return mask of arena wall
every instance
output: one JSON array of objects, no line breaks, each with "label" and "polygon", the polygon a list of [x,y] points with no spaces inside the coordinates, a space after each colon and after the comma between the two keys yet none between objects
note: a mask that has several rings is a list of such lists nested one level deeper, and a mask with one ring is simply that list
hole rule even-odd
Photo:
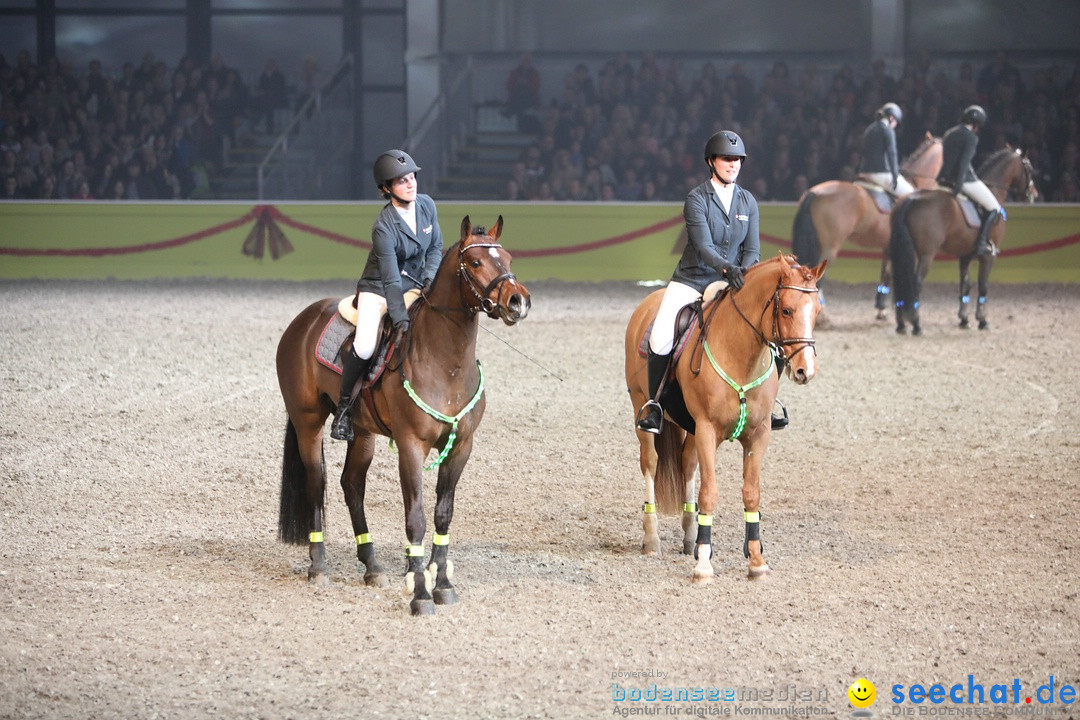
[{"label": "arena wall", "polygon": [[[356,279],[370,245],[370,229],[381,203],[331,203],[260,205],[237,203],[84,203],[7,202],[0,204],[0,278],[143,279],[194,277],[298,280]],[[457,240],[464,215],[477,225],[491,226],[501,214],[505,222],[502,242],[515,255],[514,270],[523,281],[553,279],[571,282],[667,280],[674,265],[681,227],[681,205],[669,203],[629,204],[460,203],[444,201],[438,208],[446,246]],[[994,283],[1080,282],[1080,205],[1008,205],[1007,241],[993,272]],[[877,282],[881,254],[849,245],[830,269],[829,280],[850,283]],[[789,249],[794,203],[761,205],[762,256]],[[956,264],[939,257],[927,279],[931,282],[956,282]]]}]

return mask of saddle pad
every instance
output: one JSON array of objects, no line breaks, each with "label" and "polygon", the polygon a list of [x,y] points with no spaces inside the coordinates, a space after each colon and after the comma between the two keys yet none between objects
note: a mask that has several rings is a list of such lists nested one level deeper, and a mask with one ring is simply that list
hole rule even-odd
[{"label": "saddle pad", "polygon": [[354,332],[355,326],[343,319],[339,313],[335,313],[322,331],[316,347],[316,358],[319,363],[340,374],[342,370],[341,349],[348,337]]},{"label": "saddle pad", "polygon": [[878,185],[862,180],[854,180],[854,184],[866,190],[874,202],[879,211],[885,214],[889,214],[892,209],[895,198]]},{"label": "saddle pad", "polygon": [[981,218],[978,210],[973,201],[966,197],[961,195],[956,195],[959,204],[965,220],[969,227],[976,228],[981,227]]}]

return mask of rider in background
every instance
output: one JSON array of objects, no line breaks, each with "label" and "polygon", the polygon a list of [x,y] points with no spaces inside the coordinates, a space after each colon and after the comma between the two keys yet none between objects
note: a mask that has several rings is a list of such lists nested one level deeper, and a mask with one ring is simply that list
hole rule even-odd
[{"label": "rider in background", "polygon": [[[637,421],[638,430],[655,434],[660,433],[664,412],[658,400],[660,385],[667,371],[673,348],[676,316],[681,308],[702,298],[707,287],[714,282],[723,282],[737,292],[744,285],[744,270],[760,260],[759,215],[757,201],[749,191],[735,183],[747,154],[743,141],[734,131],[724,130],[714,134],[705,144],[704,157],[710,171],[710,178],[690,191],[685,200],[683,211],[687,240],[682,256],[665,290],[650,334],[647,362],[648,386],[651,399],[643,406]],[[787,419],[773,416],[773,427],[777,429],[787,426]]]},{"label": "rider in background", "polygon": [[862,142],[862,151],[858,173],[860,178],[878,185],[898,198],[913,192],[914,188],[904,176],[900,175],[895,128],[902,120],[902,112],[899,106],[892,102],[887,102],[877,111],[875,120],[868,125],[864,131]]},{"label": "rider in background", "polygon": [[372,227],[372,247],[357,286],[355,304],[358,312],[354,340],[343,354],[340,398],[331,430],[331,438],[352,442],[354,438],[350,401],[353,388],[367,367],[375,351],[382,317],[388,313],[394,328],[394,343],[399,342],[409,327],[408,307],[434,278],[441,261],[443,245],[435,204],[430,196],[418,193],[416,173],[421,169],[406,152],[394,149],[383,153],[375,160],[373,171],[376,186],[388,202],[379,213]]},{"label": "rider in background", "polygon": [[971,105],[963,111],[960,123],[948,130],[943,137],[943,155],[942,166],[937,179],[938,183],[966,196],[986,211],[979,230],[975,251],[977,255],[994,254],[989,239],[990,230],[1000,217],[1004,218],[1004,210],[991,191],[976,175],[972,165],[978,142],[978,132],[987,120],[986,112],[978,105]]}]

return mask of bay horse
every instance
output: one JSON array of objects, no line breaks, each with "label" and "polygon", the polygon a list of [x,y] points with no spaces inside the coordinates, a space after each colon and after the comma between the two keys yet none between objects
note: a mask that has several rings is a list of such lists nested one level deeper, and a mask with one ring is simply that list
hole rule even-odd
[{"label": "bay horse", "polygon": [[[799,200],[792,230],[792,250],[801,264],[814,265],[822,259],[835,261],[843,245],[849,241],[859,246],[882,252],[882,261],[875,303],[878,320],[885,320],[885,308],[891,282],[891,269],[887,250],[889,239],[889,204],[883,210],[865,184],[831,179],[808,189]],[[942,162],[942,140],[927,132],[919,146],[901,164],[900,172],[917,189],[934,187]],[[824,305],[824,296],[819,292],[819,300]]]},{"label": "bay horse", "polygon": [[[432,614],[435,604],[451,604],[457,601],[448,549],[456,486],[472,450],[474,436],[485,411],[483,374],[475,353],[480,313],[512,326],[526,317],[532,304],[529,293],[510,270],[511,256],[499,242],[503,226],[502,215],[490,231],[472,227],[468,215],[462,220],[460,241],[446,250],[431,286],[410,308],[410,330],[389,360],[381,376],[357,398],[353,413],[355,440],[349,443],[340,480],[357,544],[357,558],[365,566],[364,583],[380,587],[390,584],[376,556],[364,509],[367,472],[373,459],[376,435],[389,436],[396,449],[405,514],[406,545],[406,591],[413,596],[409,606],[413,614]],[[315,358],[322,333],[337,312],[339,298],[316,301],[296,316],[281,336],[277,351],[277,374],[288,417],[284,442],[279,515],[279,540],[309,546],[309,580],[324,587],[330,580],[323,534],[326,479],[323,446],[324,422],[336,407],[341,375]],[[438,465],[431,558],[425,572],[423,543],[427,525],[422,500],[422,471]],[[440,455],[425,468],[425,460],[434,449]]]},{"label": "bay horse", "polygon": [[[642,554],[661,555],[657,514],[675,514],[682,510],[683,552],[697,557],[692,582],[705,584],[713,579],[711,526],[718,499],[715,462],[717,448],[725,439],[739,442],[743,448],[742,491],[746,538],[743,552],[749,560],[749,577],[754,580],[768,573],[759,533],[760,473],[771,435],[771,414],[778,389],[780,366],[797,385],[809,382],[818,371],[813,331],[820,308],[817,284],[827,268],[826,259],[813,268],[797,264],[793,256],[779,255],[748,268],[742,290],[724,292],[701,305],[700,321],[691,325],[682,353],[671,363],[674,367],[667,385],[677,381],[692,433],[667,416],[658,435],[637,431],[640,470],[645,480]],[[644,347],[664,291],[659,289],[646,297],[631,315],[625,335],[625,377],[635,415],[649,398]],[[677,405],[665,396],[662,403],[671,414]],[[694,494],[695,470],[700,472],[700,486]]]},{"label": "bay horse", "polygon": [[[893,210],[889,251],[895,276],[894,294],[897,332],[903,334],[909,321],[914,335],[921,334],[918,310],[922,284],[937,254],[944,252],[959,258],[960,286],[959,326],[969,328],[968,308],[970,301],[971,283],[969,271],[978,235],[979,221],[973,213],[969,220],[956,193],[944,187],[912,193]],[[1023,195],[1028,203],[1034,202],[1038,195],[1031,163],[1021,150],[1007,147],[989,155],[977,173],[1001,204],[1011,191]],[[979,266],[976,317],[979,329],[989,329],[986,311],[988,279],[995,259],[992,255],[977,256]],[[1005,215],[991,228],[990,239],[994,248],[1001,248],[1005,234]],[[963,202],[973,206],[965,197]]]}]

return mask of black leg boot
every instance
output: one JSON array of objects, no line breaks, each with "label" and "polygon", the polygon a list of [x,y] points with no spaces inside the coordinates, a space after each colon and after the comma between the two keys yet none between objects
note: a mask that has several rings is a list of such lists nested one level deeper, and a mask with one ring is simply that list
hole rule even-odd
[{"label": "black leg boot", "polygon": [[350,442],[354,441],[351,407],[351,398],[353,389],[366,368],[367,362],[357,356],[351,343],[342,358],[342,374],[339,404],[335,412],[335,417],[331,429],[331,438]]},{"label": "black leg boot", "polygon": [[659,392],[662,381],[666,374],[671,354],[656,354],[649,349],[647,360],[648,384],[650,399],[641,408],[637,422],[637,428],[642,431],[654,434],[660,434],[663,419],[663,410],[658,401]]},{"label": "black leg boot", "polygon": [[992,228],[1001,214],[1000,210],[995,210],[988,213],[984,218],[980,227],[974,252],[978,256],[995,254],[990,244],[989,235]]},{"label": "black leg boot", "polygon": [[[774,401],[781,408],[782,415],[771,414],[771,428],[774,430],[780,430],[786,428],[789,424],[789,419],[786,407],[778,398]],[[777,358],[776,363],[778,378],[782,378],[786,363],[786,359],[782,358]]]}]

